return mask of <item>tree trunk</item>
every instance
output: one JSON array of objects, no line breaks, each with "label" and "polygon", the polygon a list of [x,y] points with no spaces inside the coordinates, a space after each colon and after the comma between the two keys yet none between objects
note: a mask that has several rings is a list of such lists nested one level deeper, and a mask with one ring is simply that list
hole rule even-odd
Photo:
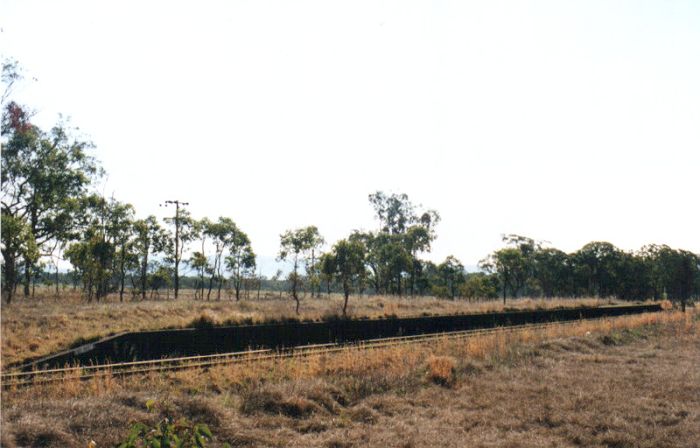
[{"label": "tree trunk", "polygon": [[126,277],[125,268],[125,260],[124,251],[125,249],[123,244],[122,246],[122,255],[120,259],[120,302],[123,302],[123,296],[125,288],[125,275]]},{"label": "tree trunk", "polygon": [[209,301],[213,285],[214,276],[213,273],[211,277],[210,277],[208,289],[207,296],[207,301]]},{"label": "tree trunk", "polygon": [[5,293],[8,306],[12,301],[14,292],[16,285],[16,258],[7,256],[3,254],[5,261],[3,268],[4,272],[3,291]]},{"label": "tree trunk", "polygon": [[380,280],[378,272],[378,270],[375,266],[371,265],[370,264],[370,268],[372,269],[374,275],[373,276],[374,285],[375,289],[375,294],[380,294]]},{"label": "tree trunk", "polygon": [[55,269],[55,276],[56,294],[57,299],[59,296],[59,277],[58,266],[56,262]]},{"label": "tree trunk", "polygon": [[24,285],[23,283],[24,288],[23,291],[25,297],[28,297],[30,295],[30,291],[31,275],[32,264],[30,260],[25,260]]},{"label": "tree trunk", "polygon": [[396,278],[397,284],[397,292],[399,297],[403,296],[402,295],[401,282],[401,272],[399,271],[398,270]]},{"label": "tree trunk", "polygon": [[147,282],[148,260],[148,245],[145,250],[146,250],[143,259],[141,269],[141,290],[142,300],[146,300],[147,288]]},{"label": "tree trunk", "polygon": [[200,276],[200,300],[203,300],[204,298],[204,268],[202,268]]},{"label": "tree trunk", "polygon": [[349,285],[347,279],[344,279],[343,284],[344,293],[344,297],[343,316],[346,317],[347,315],[347,307],[350,290],[349,292]]},{"label": "tree trunk", "polygon": [[179,290],[179,240],[179,204],[176,200],[176,206],[175,229],[175,242],[174,265],[174,277],[175,299],[177,299]]}]

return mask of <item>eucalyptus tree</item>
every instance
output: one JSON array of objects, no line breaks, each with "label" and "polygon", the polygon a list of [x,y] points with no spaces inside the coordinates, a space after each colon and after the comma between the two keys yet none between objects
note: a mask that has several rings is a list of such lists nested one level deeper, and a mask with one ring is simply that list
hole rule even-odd
[{"label": "eucalyptus tree", "polygon": [[449,255],[437,268],[447,292],[450,298],[454,300],[459,293],[460,287],[465,281],[465,271],[464,266],[455,256]]},{"label": "eucalyptus tree", "polygon": [[149,283],[149,256],[164,252],[170,240],[170,236],[167,233],[159,224],[155,216],[151,215],[146,218],[135,221],[133,226],[135,234],[134,246],[139,260],[139,282],[142,299],[146,299],[146,294]]},{"label": "eucalyptus tree", "polygon": [[289,284],[292,297],[296,303],[296,313],[299,314],[300,301],[299,296],[299,291],[303,284],[299,271],[300,265],[309,259],[314,247],[317,247],[320,235],[316,226],[310,226],[293,230],[288,230],[284,233],[280,235],[280,250],[277,259],[292,262],[293,268],[288,277]]},{"label": "eucalyptus tree", "polygon": [[172,272],[172,268],[156,261],[153,265],[153,272],[148,275],[148,284],[151,290],[151,298],[160,297],[160,289],[164,287],[169,288],[172,284],[172,280],[173,276]]},{"label": "eucalyptus tree", "polygon": [[217,222],[209,222],[204,229],[204,233],[209,237],[212,242],[214,247],[213,260],[209,271],[210,275],[208,290],[207,295],[207,300],[210,299],[212,289],[215,279],[217,282],[217,300],[220,300],[220,294],[224,279],[223,274],[223,256],[224,252],[229,246],[238,230],[236,225],[230,218],[220,217]]},{"label": "eucalyptus tree", "polygon": [[115,248],[115,261],[116,265],[114,271],[116,275],[118,285],[120,301],[123,301],[125,286],[126,275],[128,271],[138,265],[138,256],[135,249],[134,216],[134,207],[130,204],[125,204],[112,200],[109,205],[109,213],[106,232]]},{"label": "eucalyptus tree", "polygon": [[416,221],[415,206],[411,203],[406,194],[394,194],[388,195],[381,191],[378,191],[369,195],[369,200],[375,210],[376,216],[380,222],[380,231],[392,234],[403,234],[407,230],[408,226]]},{"label": "eucalyptus tree", "polygon": [[309,289],[311,293],[311,297],[314,297],[317,293],[320,297],[320,275],[316,261],[316,255],[318,250],[325,244],[325,240],[320,234],[316,226],[310,226],[305,229],[307,229],[308,248],[307,251],[309,256],[306,258],[305,266],[307,277],[309,284]]},{"label": "eucalyptus tree", "polygon": [[573,272],[570,257],[562,251],[555,248],[543,248],[536,251],[533,256],[534,268],[534,276],[539,284],[545,297],[550,298],[557,295],[561,296],[568,295],[573,293]]},{"label": "eucalyptus tree", "polygon": [[335,275],[337,280],[342,287],[344,296],[343,315],[347,316],[347,308],[349,296],[354,289],[360,289],[365,276],[365,256],[366,250],[363,244],[358,241],[351,241],[347,239],[339,240],[334,246],[331,253],[333,258],[333,264],[335,268]]},{"label": "eucalyptus tree", "polygon": [[[436,238],[435,227],[440,220],[439,214],[435,210],[418,211],[419,207],[413,204],[406,194],[388,194],[379,191],[369,195],[369,200],[373,207],[380,226],[376,233],[365,234],[364,238],[368,251],[367,262],[372,272],[374,286],[377,291],[391,292],[400,295],[407,290],[413,295],[416,287],[416,281],[421,269],[421,264],[418,258],[419,253],[430,251],[432,241]],[[404,274],[408,275],[409,285],[404,287]]]},{"label": "eucalyptus tree", "polygon": [[115,246],[108,234],[109,210],[109,204],[103,197],[92,195],[83,199],[80,209],[81,213],[76,223],[76,241],[69,245],[65,253],[67,258],[73,266],[75,270],[79,272],[83,285],[83,289],[88,301],[99,300],[108,294],[111,290],[111,282],[114,271]]},{"label": "eucalyptus tree", "polygon": [[183,207],[190,204],[179,200],[166,200],[163,205],[167,206],[171,205],[175,205],[175,216],[165,218],[164,221],[168,224],[174,226],[174,231],[172,244],[168,246],[168,259],[174,266],[173,272],[174,278],[174,295],[177,300],[179,289],[179,267],[186,244],[193,240],[194,236],[193,230],[194,222],[189,212]]},{"label": "eucalyptus tree", "polygon": [[381,244],[379,251],[379,257],[385,269],[385,273],[384,277],[385,283],[384,289],[401,297],[404,292],[403,283],[404,273],[410,272],[413,267],[414,260],[404,242],[402,235],[392,234],[382,234],[378,240]]},{"label": "eucalyptus tree", "polygon": [[650,283],[654,298],[668,298],[675,301],[679,301],[684,312],[688,301],[692,295],[700,293],[698,286],[700,279],[700,256],[682,249],[677,250],[665,245],[647,245],[642,248],[640,255],[648,267],[650,278]]},{"label": "eucalyptus tree", "polygon": [[404,238],[404,244],[411,257],[410,284],[410,294],[414,296],[417,275],[420,273],[420,268],[421,264],[418,258],[418,254],[422,252],[430,252],[432,241],[436,238],[435,229],[436,224],[440,221],[440,217],[437,212],[430,210],[421,215],[406,231]]},{"label": "eucalyptus tree", "polygon": [[[320,274],[321,278],[326,284],[326,291],[329,297],[331,293],[331,284],[333,280],[336,269],[336,260],[332,253],[325,253],[321,255],[318,261],[318,270]],[[357,242],[360,244],[362,242]]]},{"label": "eucalyptus tree", "polygon": [[240,292],[245,278],[250,277],[254,272],[256,265],[256,259],[255,254],[252,249],[249,237],[242,231],[236,227],[229,240],[228,245],[229,255],[225,258],[227,268],[231,273],[232,285],[234,289],[236,300],[240,300]]},{"label": "eucalyptus tree", "polygon": [[483,272],[467,274],[465,282],[462,288],[462,295],[469,299],[491,299],[498,298],[499,294],[499,282],[497,276],[493,275],[489,275]]},{"label": "eucalyptus tree", "polygon": [[594,241],[585,245],[572,255],[575,268],[575,273],[579,279],[579,284],[585,288],[587,294],[593,296],[606,297],[615,293],[616,287],[616,273],[621,257],[621,251],[610,243]]},{"label": "eucalyptus tree", "polygon": [[3,279],[2,284],[3,294],[6,299],[8,304],[12,302],[18,279],[17,270],[18,265],[24,260],[29,260],[30,263],[35,263],[39,257],[39,253],[33,235],[29,226],[25,220],[8,214],[2,213],[0,226],[2,230],[0,233],[2,244],[2,275]]},{"label": "eucalyptus tree", "polygon": [[522,252],[517,248],[513,247],[505,247],[494,252],[485,259],[480,261],[479,266],[484,270],[488,272],[497,274],[502,287],[503,303],[506,304],[507,293],[510,289],[512,296],[516,298],[519,292],[525,284],[527,277],[527,272],[528,268],[526,259]]},{"label": "eucalyptus tree", "polygon": [[14,85],[23,78],[18,61],[9,58],[5,58],[2,62],[2,68],[0,78],[0,80],[4,86],[2,93],[0,95],[0,105],[4,106],[9,97],[12,92]]},{"label": "eucalyptus tree", "polygon": [[211,224],[208,218],[203,218],[202,220],[193,220],[192,231],[192,236],[193,240],[199,239],[201,246],[201,250],[193,252],[188,261],[189,265],[194,269],[198,277],[197,283],[195,285],[195,298],[203,299],[204,297],[205,274],[210,269],[209,262],[206,255],[206,248],[207,234],[205,231]]},{"label": "eucalyptus tree", "polygon": [[376,294],[383,293],[384,277],[385,270],[380,255],[381,242],[376,232],[365,232],[356,230],[351,233],[347,240],[361,242],[366,247],[365,262],[370,271],[369,279]]},{"label": "eucalyptus tree", "polygon": [[[38,256],[49,256],[59,241],[70,241],[79,206],[80,198],[85,195],[93,178],[101,174],[94,159],[87,154],[93,144],[74,137],[73,132],[64,122],[60,122],[47,132],[31,123],[29,113],[13,101],[3,108],[1,131],[3,145],[2,156],[1,195],[0,203],[2,215],[8,217],[4,221],[27,230],[16,234],[25,236],[23,240],[13,241],[9,246],[13,248],[21,248],[27,244],[35,245]],[[28,295],[37,257],[19,256],[22,252],[26,254],[32,252],[26,247],[18,252],[9,253],[5,263],[16,263],[20,257],[24,265],[24,295]],[[16,266],[7,266],[5,274],[9,276],[4,283],[15,286],[17,270]]]},{"label": "eucalyptus tree", "polygon": [[195,284],[195,292],[194,299],[203,299],[204,291],[204,277],[206,272],[209,265],[206,256],[202,252],[196,251],[192,253],[192,254],[188,262],[191,267],[196,271],[197,275],[197,280]]}]

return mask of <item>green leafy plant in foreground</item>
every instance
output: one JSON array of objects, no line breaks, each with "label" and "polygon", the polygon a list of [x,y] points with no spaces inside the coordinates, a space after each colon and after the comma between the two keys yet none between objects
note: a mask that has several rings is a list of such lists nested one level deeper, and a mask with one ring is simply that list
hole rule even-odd
[{"label": "green leafy plant in foreground", "polygon": [[[207,425],[199,423],[191,423],[187,419],[183,418],[177,420],[166,417],[152,427],[139,422],[132,425],[129,435],[125,441],[117,445],[118,448],[199,448],[207,447],[207,442],[211,441],[213,436]],[[148,400],[146,406],[151,413],[153,411],[155,403],[153,400]]]}]

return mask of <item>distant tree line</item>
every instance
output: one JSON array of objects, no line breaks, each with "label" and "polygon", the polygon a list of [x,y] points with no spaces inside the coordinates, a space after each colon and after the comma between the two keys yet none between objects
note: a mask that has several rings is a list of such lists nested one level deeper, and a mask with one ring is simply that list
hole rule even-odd
[{"label": "distant tree line", "polygon": [[522,295],[548,297],[570,297],[574,296],[615,297],[626,300],[666,298],[679,301],[685,307],[686,301],[700,294],[700,256],[689,251],[674,249],[664,245],[646,245],[639,250],[630,252],[624,251],[607,242],[590,242],[576,252],[569,254],[555,248],[547,247],[531,238],[515,235],[507,235],[502,238],[507,245],[480,262],[481,268],[495,278],[504,301],[508,295],[515,297]]},{"label": "distant tree line", "polygon": [[[434,226],[439,220],[439,214],[432,210],[420,212],[407,196],[378,192],[368,196],[380,223],[378,231],[369,232],[355,231],[318,257],[316,263],[306,264],[306,275],[302,277],[295,270],[289,275],[297,291],[306,281],[311,292],[315,288],[344,293],[346,306],[349,292],[388,294],[401,296],[430,295],[445,298],[487,299],[527,297],[592,297],[617,298],[625,300],[668,299],[679,302],[684,309],[689,300],[700,296],[700,256],[691,252],[662,245],[647,245],[636,251],[624,251],[607,242],[592,242],[569,254],[527,237],[512,234],[503,236],[504,247],[493,252],[479,263],[481,272],[469,273],[455,256],[449,256],[439,264],[421,259],[420,254],[428,252],[435,237]],[[295,231],[302,236],[312,228],[317,240],[322,240],[314,227]]]},{"label": "distant tree line", "polygon": [[[684,303],[700,294],[700,256],[691,252],[660,245],[648,245],[635,252],[623,251],[606,242],[591,242],[571,255],[525,236],[504,235],[504,246],[480,262],[481,272],[467,273],[461,261],[452,256],[437,264],[423,258],[431,250],[440,216],[436,211],[413,204],[406,194],[389,194],[379,191],[368,195],[379,225],[374,231],[355,230],[329,248],[316,225],[282,232],[278,257],[293,266],[286,278],[279,272],[269,280],[256,273],[256,258],[249,236],[229,217],[194,219],[181,201],[165,201],[176,206],[175,215],[160,222],[153,216],[138,218],[132,205],[95,193],[94,185],[105,173],[89,154],[92,144],[76,136],[76,131],[61,121],[48,131],[33,124],[30,110],[7,99],[12,86],[20,77],[16,63],[5,62],[2,75],[6,88],[2,95],[2,296],[10,304],[19,291],[25,296],[31,295],[37,282],[58,286],[68,282],[82,290],[87,301],[100,300],[111,293],[143,300],[174,289],[174,298],[181,287],[194,289],[196,299],[211,300],[229,296],[237,300],[263,288],[289,291],[299,313],[301,296],[308,292],[312,297],[337,292],[344,294],[344,314],[351,294],[375,293],[402,296],[432,295],[447,298],[550,297],[594,296],[627,299],[667,298]],[[68,274],[59,272],[59,260],[68,260],[74,269]],[[181,278],[181,262],[190,274]]]}]

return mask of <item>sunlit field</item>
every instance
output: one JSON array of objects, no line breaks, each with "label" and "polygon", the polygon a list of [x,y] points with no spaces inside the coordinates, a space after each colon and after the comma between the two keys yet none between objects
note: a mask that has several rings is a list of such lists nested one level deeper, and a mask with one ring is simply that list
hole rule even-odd
[{"label": "sunlit field", "polygon": [[[193,291],[183,290],[177,300],[169,299],[163,293],[160,300],[132,301],[129,296],[121,303],[117,295],[110,295],[105,301],[88,303],[78,293],[64,292],[57,297],[53,293],[45,291],[38,292],[34,299],[21,299],[2,309],[2,363],[7,364],[55,352],[82,341],[125,331],[189,327],[195,319],[204,317],[214,323],[251,323],[294,318],[315,320],[341,315],[343,297],[335,294],[312,298],[308,294],[302,299],[299,317],[295,314],[294,303],[285,293],[262,291],[260,297],[237,301],[228,298],[209,301],[193,300]],[[448,300],[431,297],[351,296],[348,315],[352,317],[413,316],[427,314],[471,313],[504,310],[501,300],[486,301]],[[597,306],[622,302],[592,298],[570,299],[525,299],[507,300],[506,309],[526,309],[580,306]]]},{"label": "sunlit field", "polygon": [[[337,354],[145,375],[121,379],[108,375],[84,382],[69,378],[54,385],[3,391],[2,446],[85,446],[92,439],[100,446],[112,446],[125,438],[131,424],[138,421],[153,424],[165,417],[184,418],[207,424],[214,434],[214,447],[225,441],[234,446],[392,446],[694,446],[700,436],[700,379],[696,363],[700,353],[700,327],[696,314],[671,311],[478,336],[465,340],[439,340],[432,343],[370,350],[349,349]],[[146,408],[147,400],[156,404],[150,413]]]}]

